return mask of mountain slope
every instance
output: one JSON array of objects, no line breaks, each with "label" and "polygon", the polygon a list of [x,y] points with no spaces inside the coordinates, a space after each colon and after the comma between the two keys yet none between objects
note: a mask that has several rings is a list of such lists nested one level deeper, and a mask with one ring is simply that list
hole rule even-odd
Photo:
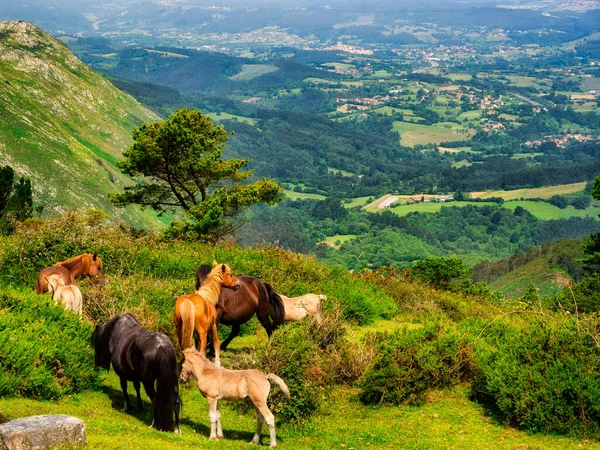
[{"label": "mountain slope", "polygon": [[34,202],[44,205],[46,211],[59,211],[76,207],[82,209],[97,208],[106,211],[111,217],[125,220],[134,225],[158,224],[157,218],[147,211],[143,212],[132,207],[122,210],[113,207],[105,193],[120,191],[127,180],[114,166],[123,151],[131,142],[131,130],[143,122],[157,120],[157,116],[82,63],[63,44],[30,23],[16,21],[0,22],[0,165],[10,164],[20,175],[31,177],[34,190]]}]

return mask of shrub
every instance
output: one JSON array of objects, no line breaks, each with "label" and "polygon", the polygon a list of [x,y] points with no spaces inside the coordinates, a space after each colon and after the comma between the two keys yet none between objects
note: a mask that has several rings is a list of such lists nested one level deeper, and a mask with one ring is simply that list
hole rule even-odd
[{"label": "shrub", "polygon": [[523,330],[512,328],[497,336],[494,347],[480,353],[477,358],[479,369],[472,388],[473,397],[491,405],[506,421],[529,431],[600,436],[600,351],[596,329],[600,322],[598,317],[590,317],[581,321],[568,318],[564,324],[555,319],[543,318],[531,321]]},{"label": "shrub", "polygon": [[270,406],[279,421],[298,421],[309,417],[318,412],[319,406],[326,392],[324,388],[338,379],[347,380],[356,375],[357,365],[343,356],[354,358],[355,354],[346,354],[347,344],[344,339],[345,331],[341,312],[335,310],[325,313],[321,325],[312,319],[284,325],[274,332],[266,347],[253,349],[250,353],[238,355],[232,362],[234,368],[242,369],[253,367],[265,372],[271,372],[280,376],[289,387],[291,398],[287,399],[278,388],[273,390],[269,398]]},{"label": "shrub", "polygon": [[426,394],[430,389],[452,386],[467,378],[472,373],[471,350],[466,337],[452,324],[434,323],[425,324],[422,328],[405,329],[389,334],[378,333],[377,338],[380,342],[378,346],[374,364],[367,372],[360,385],[362,391],[360,398],[364,403],[371,404],[389,403],[394,404],[419,404],[423,402]]},{"label": "shrub", "polygon": [[92,331],[88,324],[79,322],[79,317],[55,304],[46,296],[37,296],[32,293],[25,293],[10,289],[4,289],[0,295],[0,396],[22,395],[28,397],[48,399],[58,399],[65,395],[96,387],[98,383],[98,376],[94,368],[94,354],[89,342]]}]

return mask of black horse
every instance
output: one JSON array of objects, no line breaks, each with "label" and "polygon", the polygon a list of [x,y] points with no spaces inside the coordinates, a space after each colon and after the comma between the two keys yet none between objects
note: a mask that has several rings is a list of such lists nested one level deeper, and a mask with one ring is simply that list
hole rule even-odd
[{"label": "black horse", "polygon": [[[237,276],[241,286],[238,290],[222,289],[216,307],[216,322],[232,327],[230,334],[221,344],[221,350],[225,350],[227,346],[240,332],[240,326],[250,320],[255,314],[265,329],[269,337],[276,328],[284,322],[285,312],[282,299],[277,293],[256,277],[246,276]],[[201,265],[196,272],[196,289],[199,289],[212,269],[209,265]]]},{"label": "black horse", "polygon": [[[95,351],[95,365],[109,370],[111,362],[115,372],[119,377],[125,401],[124,412],[130,408],[126,382],[132,381],[137,394],[137,402],[138,410],[143,409],[140,393],[140,382],[144,385],[145,390],[152,402],[154,412],[152,426],[159,430],[179,432],[179,414],[181,406],[178,384],[178,368],[173,344],[165,334],[150,331],[140,325],[133,315],[126,313],[120,316],[115,316],[102,326],[97,326],[91,338]],[[157,380],[155,392],[154,384]]]}]

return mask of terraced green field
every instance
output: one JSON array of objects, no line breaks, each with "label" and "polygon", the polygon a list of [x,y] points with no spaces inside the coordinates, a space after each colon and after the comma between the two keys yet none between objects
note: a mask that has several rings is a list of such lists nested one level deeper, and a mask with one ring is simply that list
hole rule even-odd
[{"label": "terraced green field", "polygon": [[460,125],[450,122],[444,122],[433,125],[424,125],[412,123],[395,121],[393,125],[393,130],[399,132],[401,136],[401,144],[410,147],[420,144],[440,143],[446,141],[454,141],[467,140],[474,135],[475,130],[467,129]]},{"label": "terraced green field", "polygon": [[325,196],[319,194],[305,193],[301,193],[285,189],[284,194],[289,198],[293,200],[302,199],[311,199],[322,200],[326,198]]}]

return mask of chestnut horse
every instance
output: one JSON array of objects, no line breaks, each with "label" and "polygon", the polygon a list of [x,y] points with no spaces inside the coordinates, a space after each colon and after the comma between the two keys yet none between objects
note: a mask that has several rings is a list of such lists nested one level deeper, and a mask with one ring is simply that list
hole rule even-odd
[{"label": "chestnut horse", "polygon": [[55,264],[55,265],[42,269],[39,273],[35,289],[36,294],[42,294],[48,292],[48,288],[47,277],[54,275],[58,275],[64,285],[69,285],[74,284],[76,277],[83,276],[96,277],[101,285],[105,284],[102,271],[103,267],[102,260],[95,254],[85,253],[83,254]]},{"label": "chestnut horse", "polygon": [[222,287],[227,287],[235,290],[240,288],[240,282],[232,273],[231,268],[226,264],[219,264],[213,260],[213,268],[210,272],[204,285],[194,294],[180,296],[177,300],[175,306],[174,317],[179,345],[182,351],[193,346],[194,330],[197,334],[196,348],[206,357],[207,334],[211,333],[215,354],[215,365],[220,366],[219,354],[220,348],[217,331],[216,312],[215,307]]},{"label": "chestnut horse", "polygon": [[[231,331],[227,338],[222,342],[220,348],[225,350],[228,345],[241,331],[240,326],[250,320],[255,314],[265,329],[269,337],[276,328],[284,322],[285,312],[281,297],[267,284],[255,277],[249,276],[238,276],[241,286],[239,290],[234,291],[228,290],[222,290],[216,305],[217,322],[231,327]],[[209,265],[201,265],[196,272],[196,285],[197,289],[204,283],[210,270]]]}]

